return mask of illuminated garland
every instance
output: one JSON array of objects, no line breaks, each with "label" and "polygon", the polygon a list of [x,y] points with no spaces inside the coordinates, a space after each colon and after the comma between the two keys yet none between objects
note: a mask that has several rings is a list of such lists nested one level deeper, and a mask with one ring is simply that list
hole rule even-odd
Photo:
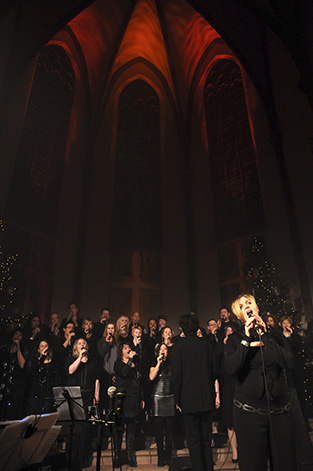
[{"label": "illuminated garland", "polygon": [[[15,265],[18,258],[18,254],[12,255],[8,255],[6,254],[2,243],[0,243],[0,311],[4,315],[0,318],[0,322],[8,324],[15,322],[19,325],[25,320],[19,317],[14,319],[8,315],[9,313],[5,316],[5,311],[7,311],[9,306],[13,305],[14,298],[17,288],[11,285],[13,280],[12,274],[12,270]],[[0,233],[4,233],[5,230],[3,221],[4,220],[0,219]]]},{"label": "illuminated garland", "polygon": [[309,409],[313,414],[313,384],[311,379],[313,372],[313,333],[307,330],[303,319],[305,319],[301,299],[292,297],[290,287],[281,283],[277,268],[265,258],[265,248],[263,242],[258,237],[253,237],[249,253],[247,253],[246,262],[243,268],[248,289],[256,297],[259,308],[262,313],[274,314],[278,320],[283,316],[287,315],[291,317],[293,321],[293,326],[302,338],[303,342],[303,347],[300,353],[303,361],[305,378],[304,382],[305,398]]}]

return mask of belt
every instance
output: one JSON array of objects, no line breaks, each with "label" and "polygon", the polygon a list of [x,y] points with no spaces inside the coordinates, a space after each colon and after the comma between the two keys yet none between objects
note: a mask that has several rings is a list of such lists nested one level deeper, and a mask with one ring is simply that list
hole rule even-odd
[{"label": "belt", "polygon": [[241,402],[235,399],[234,398],[233,402],[235,406],[244,410],[245,411],[253,413],[257,413],[261,415],[278,415],[283,413],[289,410],[291,406],[290,402],[279,408],[278,408],[271,410],[259,408],[256,408],[250,405],[241,403]]}]

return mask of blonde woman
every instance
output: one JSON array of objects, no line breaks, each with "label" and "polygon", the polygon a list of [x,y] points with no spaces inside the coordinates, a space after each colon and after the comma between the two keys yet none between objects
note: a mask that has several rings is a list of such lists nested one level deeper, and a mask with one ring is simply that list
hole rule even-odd
[{"label": "blonde woman", "polygon": [[272,459],[272,470],[296,471],[295,453],[289,409],[290,405],[288,391],[285,379],[285,370],[293,367],[293,357],[283,336],[268,331],[266,324],[260,315],[259,310],[254,297],[248,294],[237,296],[232,305],[232,312],[242,321],[242,328],[229,336],[225,348],[225,369],[228,374],[236,376],[233,413],[234,425],[238,443],[239,466],[241,471],[267,471],[267,458]]},{"label": "blonde woman", "polygon": [[119,344],[127,339],[129,335],[129,329],[130,321],[127,315],[122,315],[117,319],[116,324],[116,336],[118,344]]},{"label": "blonde woman", "polygon": [[99,402],[99,397],[100,383],[96,366],[92,359],[89,358],[88,345],[84,338],[78,338],[73,345],[73,355],[66,360],[66,370],[68,374],[66,382],[68,386],[81,386],[84,406],[96,404]]},{"label": "blonde woman", "polygon": [[[97,405],[99,401],[100,383],[97,370],[96,365],[89,356],[88,345],[84,338],[78,338],[74,343],[72,356],[67,359],[65,366],[68,374],[66,382],[67,386],[81,386],[83,405],[87,414],[88,406]],[[80,423],[77,421],[74,426],[78,439],[73,446],[73,455],[77,458],[75,465],[72,469],[78,469],[91,466],[92,457],[91,448],[91,438],[92,434],[91,425],[88,421]]]}]

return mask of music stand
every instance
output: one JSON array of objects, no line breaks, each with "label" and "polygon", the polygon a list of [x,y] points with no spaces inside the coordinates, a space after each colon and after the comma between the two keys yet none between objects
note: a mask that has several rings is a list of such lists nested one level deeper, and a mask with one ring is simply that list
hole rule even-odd
[{"label": "music stand", "polygon": [[63,386],[59,387],[54,387],[52,388],[55,401],[59,414],[59,420],[64,421],[73,421],[80,420],[85,421],[87,418],[82,400],[81,387],[79,386]]},{"label": "music stand", "polygon": [[[61,421],[70,422],[69,446],[68,449],[68,467],[69,471],[73,470],[72,469],[73,436],[75,422],[79,422],[78,426],[79,430],[85,421],[86,422],[87,417],[82,399],[81,386],[61,386],[52,388],[55,400],[55,402],[60,414],[59,420]],[[76,444],[75,451],[80,450],[80,446]],[[74,469],[77,469],[78,464],[73,463]],[[75,458],[76,461],[80,462],[80,458]],[[76,436],[81,437],[81,431]]]},{"label": "music stand", "polygon": [[56,411],[56,413],[46,414],[39,416],[32,415],[24,418],[23,420],[12,423],[4,428],[0,436],[0,471],[16,471],[30,464],[40,463],[44,458],[50,449],[52,444],[60,431],[61,427],[54,425],[59,415]]}]

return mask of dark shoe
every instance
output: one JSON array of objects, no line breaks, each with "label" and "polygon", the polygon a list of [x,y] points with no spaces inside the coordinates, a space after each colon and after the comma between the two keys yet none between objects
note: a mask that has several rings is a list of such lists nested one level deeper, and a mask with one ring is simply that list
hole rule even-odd
[{"label": "dark shoe", "polygon": [[160,467],[164,467],[165,465],[164,460],[160,458],[158,458],[157,466]]},{"label": "dark shoe", "polygon": [[165,462],[164,464],[168,466],[170,466],[171,458],[172,454],[172,450],[165,450]]},{"label": "dark shoe", "polygon": [[237,462],[238,464],[238,458],[236,459],[232,459],[232,463],[236,464]]},{"label": "dark shoe", "polygon": [[128,456],[128,463],[130,467],[137,467],[137,465],[136,461],[132,456]]},{"label": "dark shoe", "polygon": [[121,467],[121,463],[119,459],[118,458],[114,458],[113,463],[113,467],[115,468],[119,468]]}]

